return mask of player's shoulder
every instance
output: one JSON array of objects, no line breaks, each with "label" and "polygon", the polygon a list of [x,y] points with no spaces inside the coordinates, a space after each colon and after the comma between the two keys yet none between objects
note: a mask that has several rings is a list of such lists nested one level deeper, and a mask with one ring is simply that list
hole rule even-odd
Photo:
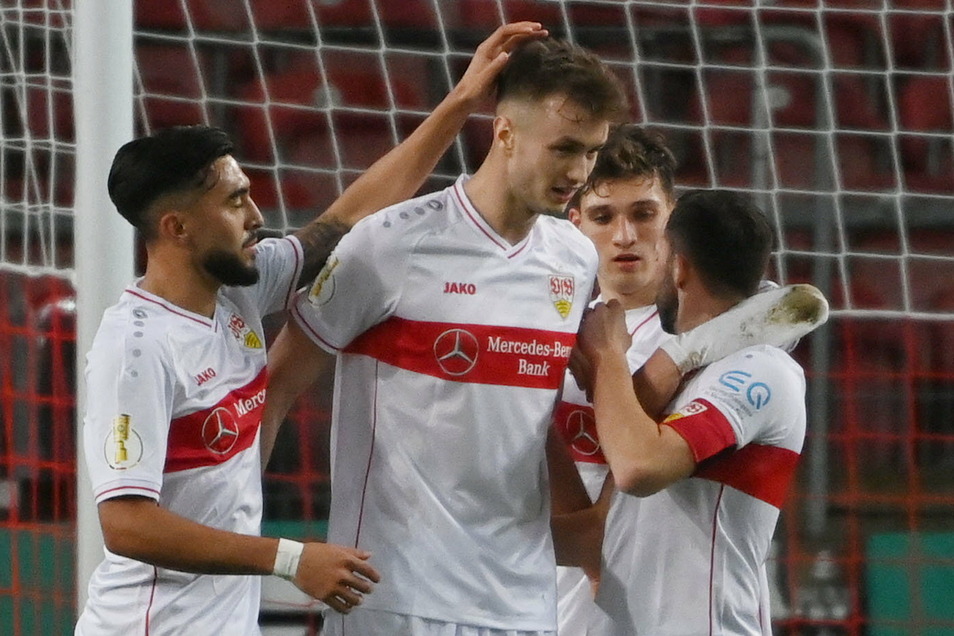
[{"label": "player's shoulder", "polygon": [[91,358],[143,359],[165,356],[167,351],[168,335],[176,330],[174,314],[132,289],[127,289],[121,296],[119,301],[105,311],[90,350]]},{"label": "player's shoulder", "polygon": [[790,390],[804,392],[805,380],[804,370],[790,355],[781,349],[768,345],[754,345],[743,349],[709,365],[706,369],[708,374],[723,384],[739,383],[743,380],[750,381],[771,382],[783,390]]},{"label": "player's shoulder", "polygon": [[359,221],[350,232],[357,238],[367,237],[379,244],[413,245],[426,235],[441,231],[454,221],[455,200],[452,186],[442,190],[410,199],[385,208]]}]

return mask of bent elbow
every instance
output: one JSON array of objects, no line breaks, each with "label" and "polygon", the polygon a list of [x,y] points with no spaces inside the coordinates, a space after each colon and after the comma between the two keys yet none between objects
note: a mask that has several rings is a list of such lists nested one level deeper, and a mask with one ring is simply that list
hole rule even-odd
[{"label": "bent elbow", "polygon": [[614,468],[613,473],[617,489],[627,494],[639,497],[648,497],[663,489],[666,485],[655,472],[644,467],[634,465],[630,465],[618,471]]}]

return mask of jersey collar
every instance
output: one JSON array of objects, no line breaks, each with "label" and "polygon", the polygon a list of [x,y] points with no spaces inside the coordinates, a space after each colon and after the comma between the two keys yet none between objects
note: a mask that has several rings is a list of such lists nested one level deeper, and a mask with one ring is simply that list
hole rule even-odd
[{"label": "jersey collar", "polygon": [[467,175],[461,175],[452,187],[454,197],[460,206],[467,221],[473,225],[479,234],[485,237],[496,246],[503,251],[507,258],[514,258],[525,250],[533,237],[535,227],[531,229],[527,236],[517,243],[512,245],[495,231],[478,211],[468,197],[464,189],[464,185],[469,178]]},{"label": "jersey collar", "polygon": [[[141,289],[139,285],[141,278],[124,290],[125,293],[147,302],[163,310],[211,329],[216,330],[216,321],[207,317],[190,311],[176,305],[161,297]],[[218,311],[218,302],[216,305],[216,311]]]}]

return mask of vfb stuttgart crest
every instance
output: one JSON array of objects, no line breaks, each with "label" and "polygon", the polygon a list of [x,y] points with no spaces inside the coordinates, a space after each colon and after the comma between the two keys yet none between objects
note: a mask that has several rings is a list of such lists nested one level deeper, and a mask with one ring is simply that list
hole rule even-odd
[{"label": "vfb stuttgart crest", "polygon": [[228,322],[228,327],[235,338],[249,348],[256,349],[264,348],[261,340],[257,335],[245,322],[239,315],[231,313]]},{"label": "vfb stuttgart crest", "polygon": [[574,278],[570,276],[551,275],[549,278],[549,284],[550,298],[561,317],[566,318],[569,314],[572,308],[572,300],[574,296],[575,287]]}]

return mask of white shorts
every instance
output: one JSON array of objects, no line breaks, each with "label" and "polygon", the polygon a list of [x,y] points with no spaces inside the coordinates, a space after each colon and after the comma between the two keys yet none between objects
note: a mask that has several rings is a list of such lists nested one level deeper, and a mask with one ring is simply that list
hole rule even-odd
[{"label": "white shorts", "polygon": [[348,616],[329,611],[324,616],[324,625],[321,632],[322,636],[508,636],[556,636],[554,631],[528,631],[500,629],[444,622],[420,617],[397,614],[389,612],[364,609],[355,609]]}]

